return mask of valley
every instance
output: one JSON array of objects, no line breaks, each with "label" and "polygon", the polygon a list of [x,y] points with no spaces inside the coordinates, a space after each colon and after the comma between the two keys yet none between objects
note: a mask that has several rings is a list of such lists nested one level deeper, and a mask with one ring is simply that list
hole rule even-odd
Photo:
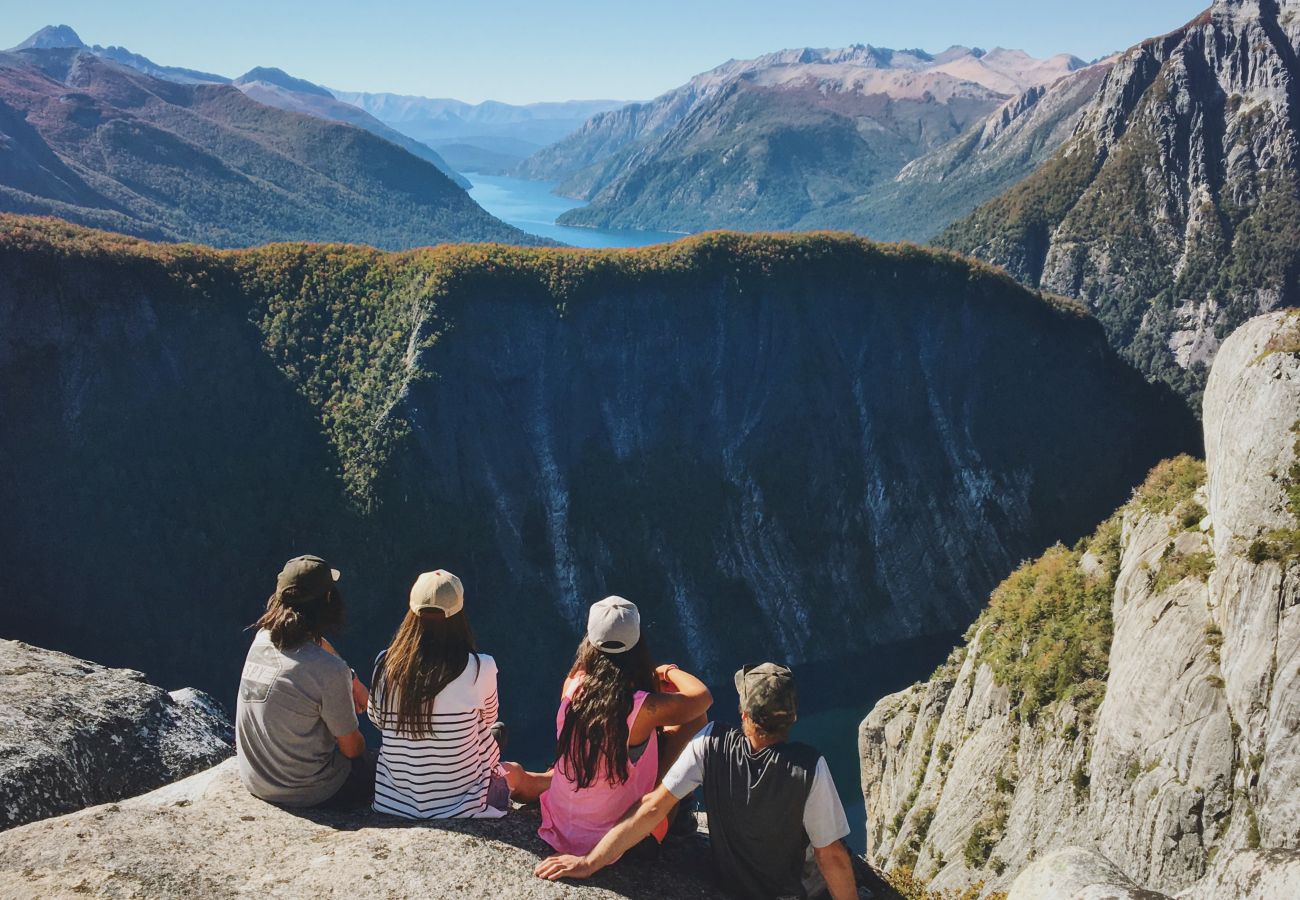
[{"label": "valley", "polygon": [[[739,30],[703,6],[653,54],[659,10],[608,9],[574,24],[551,10],[512,10],[510,34],[479,9],[404,9],[401,24],[329,13],[291,35],[269,10],[257,35],[204,49],[176,29],[120,27],[133,48],[86,43],[69,25],[48,25],[0,55],[0,692],[13,698],[0,739],[0,845],[0,895],[291,896],[310,880],[400,894],[401,868],[365,885],[337,867],[386,847],[430,896],[449,890],[446,871],[510,862],[466,895],[574,896],[572,887],[532,878],[537,812],[428,831],[443,868],[417,858],[422,836],[376,817],[260,810],[238,781],[229,722],[251,633],[285,558],[316,552],[342,571],[347,624],[333,642],[364,682],[403,615],[415,575],[442,566],[464,579],[466,616],[481,648],[495,657],[511,756],[538,770],[554,762],[555,698],[595,599],[617,593],[637,603],[650,655],[698,674],[713,690],[716,720],[737,721],[736,666],[768,658],[792,665],[800,687],[794,738],[821,749],[848,814],[855,878],[885,900],[1289,900],[1300,869],[1300,65],[1300,0],[1209,0],[1204,11],[1177,8],[1163,33],[1128,34],[1113,15],[1033,8],[979,24],[915,10],[905,38],[879,18],[880,47],[836,18],[769,8]],[[595,880],[592,894],[711,897],[705,836],[663,851],[687,868],[621,866]],[[296,836],[287,851],[315,874],[283,874],[264,837],[273,827]],[[229,846],[260,841],[253,868],[230,867]],[[144,838],[176,826],[174,847],[153,856]]]}]

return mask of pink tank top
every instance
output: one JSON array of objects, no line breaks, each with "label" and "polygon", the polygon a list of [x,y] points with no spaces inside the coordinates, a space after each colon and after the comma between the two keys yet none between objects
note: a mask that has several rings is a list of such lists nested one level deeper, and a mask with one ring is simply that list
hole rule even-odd
[{"label": "pink tank top", "polygon": [[[542,823],[538,834],[559,853],[582,855],[592,850],[602,837],[645,795],[655,790],[658,772],[657,733],[652,732],[641,756],[634,762],[629,759],[627,782],[612,785],[602,773],[590,786],[580,789],[564,774],[564,765],[556,764],[550,787],[540,798]],[[566,690],[557,714],[557,736],[562,728],[572,693],[580,680],[572,678],[565,686]],[[637,691],[627,722],[629,731],[649,694],[644,691]]]}]

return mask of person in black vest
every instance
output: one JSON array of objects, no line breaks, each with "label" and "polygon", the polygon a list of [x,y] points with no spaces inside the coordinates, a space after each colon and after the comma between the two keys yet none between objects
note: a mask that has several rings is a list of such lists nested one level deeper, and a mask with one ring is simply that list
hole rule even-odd
[{"label": "person in black vest", "polygon": [[850,828],[824,757],[810,745],[787,742],[788,733],[796,718],[797,694],[792,671],[776,663],[743,667],[734,678],[740,698],[741,729],[714,730],[711,725],[693,739],[654,791],[585,856],[554,855],[540,862],[534,874],[549,880],[589,877],[643,839],[672,806],[703,784],[715,870],[724,888],[738,896],[768,900],[807,897],[802,877],[807,848],[810,844],[832,900],[848,900],[857,896],[851,860],[842,840]]}]

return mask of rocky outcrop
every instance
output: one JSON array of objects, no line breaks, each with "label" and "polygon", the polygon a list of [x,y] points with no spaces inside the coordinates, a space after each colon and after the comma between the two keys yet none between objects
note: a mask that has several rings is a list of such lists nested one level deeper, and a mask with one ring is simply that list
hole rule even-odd
[{"label": "rocky outcrop", "polygon": [[1094,307],[1115,345],[1148,374],[1165,380],[1196,400],[1221,339],[1250,316],[1300,300],[1300,256],[1291,237],[1300,226],[1297,118],[1300,37],[1293,0],[1217,0],[1208,11],[1172,33],[1143,42],[1120,56],[1070,141],[1028,179],[947,230],[938,243],[1002,265],[1026,283],[1080,298]]},{"label": "rocky outcrop", "polygon": [[1300,850],[1239,850],[1226,855],[1196,884],[1172,898],[1166,894],[1141,888],[1109,860],[1097,852],[1080,848],[1068,848],[1050,853],[1030,865],[1016,878],[1007,894],[1007,900],[1228,900],[1293,900],[1300,880]]},{"label": "rocky outcrop", "polygon": [[[1224,343],[1205,395],[1206,466],[1185,458],[1161,465],[1127,505],[1082,545],[1055,549],[1006,580],[961,647],[931,680],[879,702],[861,726],[862,771],[869,816],[869,857],[882,866],[909,866],[941,887],[983,880],[991,887],[1008,884],[1027,865],[1052,851],[1078,845],[1101,855],[1144,889],[1209,897],[1204,885],[1247,878],[1242,872],[1268,866],[1237,855],[1260,848],[1294,852],[1300,849],[1300,743],[1300,608],[1296,600],[1300,577],[1300,470],[1296,432],[1300,409],[1300,320],[1283,312],[1251,320]],[[1028,896],[1059,867],[1081,868],[1068,856],[1034,866]]]},{"label": "rocky outcrop", "polygon": [[1196,445],[1191,416],[1115,358],[1088,317],[955,257],[836,236],[778,237],[711,235],[645,251],[590,253],[465,246],[394,256],[357,248],[282,246],[232,253],[135,244],[118,238],[15,221],[0,242],[0,454],[16,477],[0,481],[0,501],[22,533],[0,545],[0,593],[31,598],[9,620],[20,637],[144,668],[155,677],[232,693],[254,621],[284,559],[310,549],[343,569],[350,624],[337,646],[361,672],[391,637],[415,573],[440,564],[465,578],[473,623],[484,648],[502,660],[502,694],[515,727],[530,715],[542,734],[588,602],[614,591],[636,599],[652,629],[654,652],[726,679],[740,657],[833,662],[899,641],[961,631],[1002,572],[1057,539],[1073,539],[1117,504],[1156,459]]},{"label": "rocky outcrop", "polygon": [[[87,896],[168,898],[305,897],[625,898],[696,900],[724,896],[711,871],[706,833],[668,838],[657,860],[624,860],[582,883],[551,883],[532,875],[536,862],[552,852],[537,836],[539,820],[536,808],[517,808],[502,819],[412,822],[365,811],[286,810],[258,800],[243,789],[233,760],[143,796],[36,823],[0,835],[0,894],[10,900],[50,900]],[[854,862],[862,900],[898,898],[861,860]]]},{"label": "rocky outcrop", "polygon": [[345,813],[283,809],[253,798],[241,784],[233,760],[138,798],[32,824],[0,835],[0,896],[28,900],[82,896],[171,898],[300,897],[517,897],[521,898],[658,896],[668,898],[704,898],[718,895],[708,875],[707,853],[695,842],[676,846],[666,865],[628,862],[608,870],[583,887],[538,880],[531,870],[549,850],[536,835],[538,816],[517,811],[498,821],[414,823],[370,812]]},{"label": "rocky outcrop", "polygon": [[109,668],[19,642],[0,639],[0,829],[140,794],[211,766],[233,753],[233,731],[221,706],[210,696],[187,689],[169,693],[146,682],[139,672]]}]

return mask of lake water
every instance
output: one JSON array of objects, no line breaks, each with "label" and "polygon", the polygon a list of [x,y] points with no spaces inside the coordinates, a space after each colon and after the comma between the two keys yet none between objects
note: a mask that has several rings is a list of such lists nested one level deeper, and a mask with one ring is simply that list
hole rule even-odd
[{"label": "lake water", "polygon": [[583,206],[583,202],[557,196],[551,192],[556,185],[552,182],[527,180],[507,176],[462,173],[472,183],[469,193],[476,202],[492,215],[526,232],[577,247],[592,248],[635,247],[675,240],[681,234],[628,230],[609,230],[558,225],[555,220],[566,211]]}]

